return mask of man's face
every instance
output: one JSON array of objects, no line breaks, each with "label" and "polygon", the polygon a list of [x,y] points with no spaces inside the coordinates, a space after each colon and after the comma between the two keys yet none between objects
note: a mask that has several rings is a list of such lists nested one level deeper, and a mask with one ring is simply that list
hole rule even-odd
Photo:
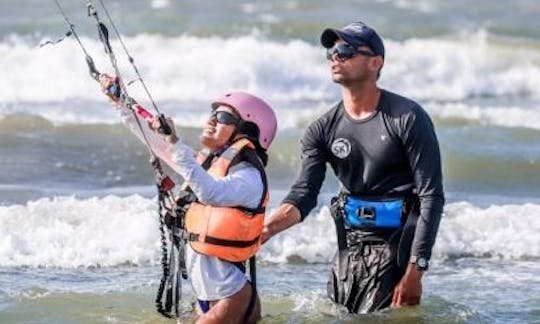
[{"label": "man's face", "polygon": [[342,40],[337,40],[334,46],[327,51],[327,57],[329,61],[331,71],[331,75],[334,82],[345,85],[364,82],[368,80],[373,76],[374,66],[373,60],[377,58],[367,46],[363,46],[357,49],[353,48]]}]

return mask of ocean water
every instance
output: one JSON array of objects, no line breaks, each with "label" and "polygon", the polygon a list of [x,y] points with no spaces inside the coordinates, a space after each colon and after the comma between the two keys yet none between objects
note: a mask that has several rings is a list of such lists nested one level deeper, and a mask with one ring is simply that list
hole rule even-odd
[{"label": "ocean water", "polygon": [[[317,207],[306,221],[272,239],[260,250],[258,276],[263,305],[263,323],[540,323],[540,83],[540,3],[534,0],[509,1],[493,0],[470,1],[416,0],[352,0],[226,1],[192,0],[104,1],[159,108],[177,121],[182,138],[197,149],[201,123],[207,118],[212,100],[231,90],[245,90],[261,95],[276,109],[280,130],[270,151],[269,180],[271,188],[270,210],[277,207],[297,173],[299,140],[307,124],[339,100],[339,87],[331,82],[319,36],[324,28],[362,19],[377,29],[385,40],[387,55],[379,86],[417,100],[433,118],[441,145],[447,201],[430,269],[425,276],[422,306],[352,317],[325,298],[329,262],[337,245],[327,203],[339,184],[329,173]],[[0,323],[170,323],[155,312],[153,302],[160,276],[159,229],[153,176],[147,151],[123,126],[88,74],[83,53],[73,38],[39,48],[39,43],[60,38],[69,29],[52,0],[3,0],[0,15],[0,275]],[[86,17],[86,1],[61,1],[99,71],[113,72],[97,36],[94,21]],[[110,38],[126,81],[136,78],[116,38]],[[138,81],[128,87],[131,95],[150,107]],[[188,282],[184,282],[184,309],[189,323],[192,297]],[[98,1],[94,2],[102,18],[107,22]]]}]

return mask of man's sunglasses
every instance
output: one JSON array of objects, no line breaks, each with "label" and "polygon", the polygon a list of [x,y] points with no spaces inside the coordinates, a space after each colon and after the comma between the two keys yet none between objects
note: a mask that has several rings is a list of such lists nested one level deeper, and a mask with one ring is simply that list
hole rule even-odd
[{"label": "man's sunglasses", "polygon": [[238,125],[241,119],[234,115],[226,111],[221,111],[213,110],[211,114],[211,118],[221,124],[232,125]]},{"label": "man's sunglasses", "polygon": [[335,53],[337,58],[341,60],[345,60],[350,59],[358,55],[362,55],[372,57],[377,56],[373,53],[365,50],[356,49],[350,45],[345,43],[339,43],[332,47],[327,49],[326,53],[326,57],[328,60],[332,60]]}]

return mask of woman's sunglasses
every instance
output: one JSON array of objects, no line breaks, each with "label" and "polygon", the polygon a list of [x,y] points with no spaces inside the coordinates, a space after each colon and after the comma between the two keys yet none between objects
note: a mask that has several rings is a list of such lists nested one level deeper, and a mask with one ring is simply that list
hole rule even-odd
[{"label": "woman's sunglasses", "polygon": [[356,49],[350,45],[345,43],[340,43],[332,47],[327,49],[326,53],[326,57],[328,60],[332,60],[335,53],[337,58],[341,60],[345,60],[350,59],[358,55],[362,55],[371,57],[376,56],[375,54],[365,50]]},{"label": "woman's sunglasses", "polygon": [[211,114],[211,118],[221,124],[232,125],[238,125],[241,119],[238,117],[226,111],[220,111],[214,110]]}]

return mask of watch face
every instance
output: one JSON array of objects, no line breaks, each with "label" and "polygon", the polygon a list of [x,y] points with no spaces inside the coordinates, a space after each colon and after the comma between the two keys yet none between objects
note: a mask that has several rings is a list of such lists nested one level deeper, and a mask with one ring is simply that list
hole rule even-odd
[{"label": "watch face", "polygon": [[416,261],[417,265],[419,269],[426,269],[428,265],[428,262],[426,258],[422,257],[418,257]]}]

